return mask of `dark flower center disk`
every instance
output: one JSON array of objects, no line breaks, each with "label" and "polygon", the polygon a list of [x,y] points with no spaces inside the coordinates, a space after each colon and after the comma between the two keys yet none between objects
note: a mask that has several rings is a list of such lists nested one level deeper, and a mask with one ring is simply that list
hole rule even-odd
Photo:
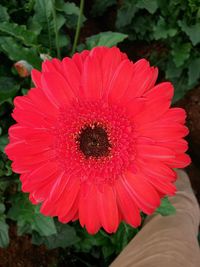
[{"label": "dark flower center disk", "polygon": [[99,157],[108,156],[110,151],[111,146],[109,142],[108,137],[106,130],[102,127],[98,125],[94,124],[93,126],[87,126],[82,129],[80,134],[77,139],[79,146],[80,150],[82,151],[86,158],[90,157],[99,158]]}]

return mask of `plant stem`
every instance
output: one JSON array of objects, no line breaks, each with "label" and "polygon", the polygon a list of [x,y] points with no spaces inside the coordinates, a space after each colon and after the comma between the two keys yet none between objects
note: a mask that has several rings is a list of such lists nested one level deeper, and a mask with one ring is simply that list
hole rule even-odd
[{"label": "plant stem", "polygon": [[82,17],[84,4],[84,0],[80,0],[80,9],[77,25],[75,34],[72,50],[71,55],[73,55],[75,53],[76,49],[79,36],[80,32],[81,25],[81,21]]},{"label": "plant stem", "polygon": [[57,57],[60,59],[61,58],[59,44],[58,36],[57,25],[56,13],[55,8],[54,0],[52,0],[52,12],[54,23],[54,24],[55,40],[57,53]]}]

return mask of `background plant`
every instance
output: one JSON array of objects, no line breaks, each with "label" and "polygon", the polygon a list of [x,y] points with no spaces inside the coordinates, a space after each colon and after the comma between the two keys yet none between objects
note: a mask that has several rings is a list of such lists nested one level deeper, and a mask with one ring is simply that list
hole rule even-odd
[{"label": "background plant", "polygon": [[[2,0],[0,6],[0,123],[0,247],[6,247],[9,243],[9,236],[8,231],[10,222],[16,222],[18,235],[30,234],[32,238],[32,243],[37,245],[44,244],[50,249],[61,247],[64,253],[68,250],[75,254],[80,253],[88,254],[105,266],[115,257],[138,231],[125,224],[121,224],[116,234],[110,236],[101,230],[98,234],[91,236],[76,223],[66,225],[60,224],[57,220],[41,215],[38,206],[33,206],[29,201],[27,195],[21,193],[18,175],[12,173],[10,162],[4,153],[4,148],[8,141],[7,137],[8,127],[14,123],[11,117],[13,105],[13,98],[17,95],[24,95],[32,86],[30,77],[21,77],[14,66],[16,62],[23,60],[35,68],[40,69],[42,62],[45,58],[56,57],[60,58],[71,55],[76,50],[91,49],[98,45],[112,46],[119,45],[122,50],[129,52],[129,56],[133,59],[144,56],[160,68],[160,80],[167,79],[173,82],[176,90],[174,100],[180,99],[188,89],[193,88],[200,80],[200,9],[198,0],[190,0],[186,1],[178,0],[101,0],[85,1],[84,13],[79,20],[79,26],[82,28],[80,38],[74,38],[77,28],[77,24],[80,12],[79,1],[49,0],[14,0],[8,1]],[[158,212],[164,215],[173,212],[166,198]],[[88,260],[84,266],[90,266]],[[94,24],[94,28],[90,28],[90,24]]]}]

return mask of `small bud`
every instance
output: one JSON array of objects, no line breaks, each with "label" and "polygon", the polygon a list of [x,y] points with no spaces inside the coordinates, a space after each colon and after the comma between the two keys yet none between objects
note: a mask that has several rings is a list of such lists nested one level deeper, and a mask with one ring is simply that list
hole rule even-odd
[{"label": "small bud", "polygon": [[33,68],[32,65],[30,65],[27,61],[23,60],[21,60],[17,62],[14,65],[14,66],[18,73],[20,77],[24,77],[22,78],[30,76],[32,68]]}]

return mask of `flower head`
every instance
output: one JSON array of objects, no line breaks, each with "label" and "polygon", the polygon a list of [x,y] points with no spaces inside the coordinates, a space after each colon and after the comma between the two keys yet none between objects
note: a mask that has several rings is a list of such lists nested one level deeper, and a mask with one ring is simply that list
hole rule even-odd
[{"label": "flower head", "polygon": [[91,50],[75,54],[71,59],[67,57],[61,61],[57,59],[47,60],[43,63],[41,72],[33,70],[31,75],[35,85],[26,96],[16,97],[14,101],[15,107],[12,117],[18,122],[9,129],[10,142],[5,150],[9,158],[13,161],[12,165],[13,171],[20,174],[22,185],[22,191],[30,193],[30,199],[34,204],[41,203],[41,212],[46,215],[57,216],[60,221],[65,223],[79,219],[81,225],[86,227],[89,233],[95,233],[102,227],[109,233],[115,232],[120,222],[124,221],[136,228],[141,222],[140,211],[150,215],[160,204],[160,199],[166,195],[174,195],[176,189],[173,183],[176,179],[176,174],[171,168],[184,167],[190,163],[190,158],[184,153],[187,149],[187,142],[182,138],[188,134],[188,129],[183,125],[185,120],[185,113],[183,109],[170,107],[174,89],[170,82],[165,82],[155,85],[158,73],[157,68],[151,67],[146,59],[142,59],[134,63],[116,48],[97,47]]}]

